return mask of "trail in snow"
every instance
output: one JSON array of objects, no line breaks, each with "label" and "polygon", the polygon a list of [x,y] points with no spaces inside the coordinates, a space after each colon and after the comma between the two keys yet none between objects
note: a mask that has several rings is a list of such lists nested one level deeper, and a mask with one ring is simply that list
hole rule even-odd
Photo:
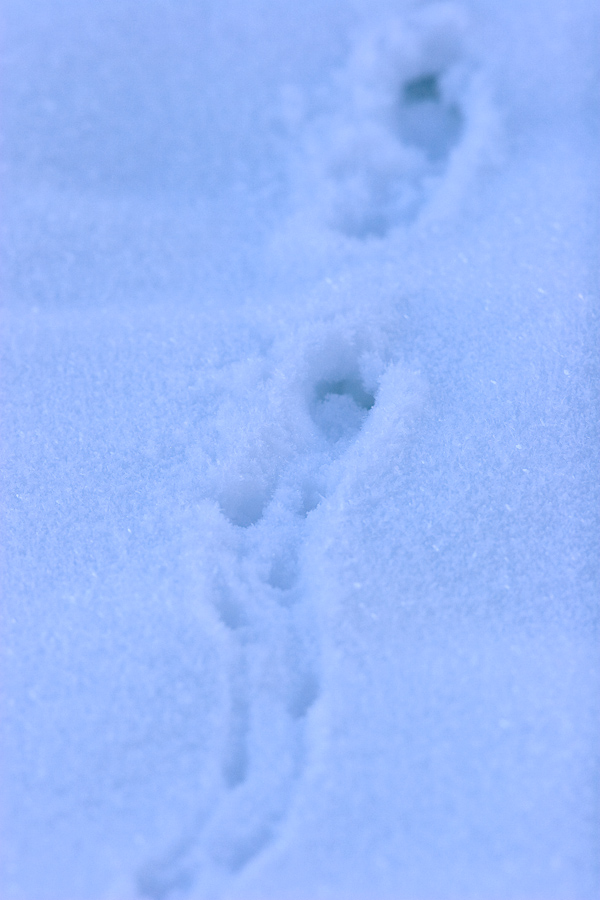
[{"label": "trail in snow", "polygon": [[597,274],[597,14],[591,3],[398,0],[104,1],[7,0],[3,78],[3,295],[3,511],[1,768],[4,773],[0,894],[8,900],[185,900],[279,900],[446,897],[597,896],[597,554],[596,328]]},{"label": "trail in snow", "polygon": [[[318,314],[257,357],[237,363],[218,377],[244,388],[228,392],[207,422],[193,456],[206,526],[193,563],[204,603],[209,603],[225,634],[228,663],[228,721],[221,750],[222,795],[162,857],[149,860],[137,876],[139,894],[160,900],[200,890],[199,896],[217,896],[227,878],[238,873],[277,836],[310,752],[309,712],[321,694],[318,589],[303,561],[304,547],[313,540],[314,522],[321,524],[346,475],[391,444],[399,454],[422,389],[398,357],[403,327],[387,313],[366,313],[346,308],[341,297],[336,310]],[[313,231],[338,233],[352,245],[352,256],[359,259],[364,241],[384,239],[393,228],[405,228],[454,204],[493,143],[495,119],[481,76],[466,49],[468,26],[462,11],[453,4],[432,4],[402,19],[386,20],[358,41],[345,68],[335,74],[328,92],[328,109],[299,124],[301,153],[293,161],[296,210],[290,217],[294,234],[300,217],[308,220]]]}]

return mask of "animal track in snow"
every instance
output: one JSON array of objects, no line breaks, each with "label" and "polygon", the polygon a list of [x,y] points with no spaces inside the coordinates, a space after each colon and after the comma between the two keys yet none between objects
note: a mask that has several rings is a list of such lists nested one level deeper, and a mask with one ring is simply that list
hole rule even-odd
[{"label": "animal track in snow", "polygon": [[314,399],[311,412],[314,421],[323,433],[330,441],[335,442],[353,437],[360,429],[368,412],[374,404],[375,400],[374,396],[366,391],[358,379],[347,378],[336,381],[323,381],[316,385]]},{"label": "animal track in snow", "polygon": [[461,9],[453,3],[439,3],[419,8],[401,19],[395,18],[358,40],[346,66],[338,72],[326,113],[319,114],[308,129],[299,177],[302,192],[318,198],[315,214],[331,228],[351,238],[385,237],[392,228],[410,223],[430,211],[440,211],[462,193],[471,172],[488,157],[495,135],[495,116],[484,81],[467,48],[467,21]]},{"label": "animal track in snow", "polygon": [[186,894],[200,877],[203,889],[218,895],[222,880],[238,872],[271,841],[289,806],[306,758],[306,719],[320,692],[317,615],[303,583],[303,547],[311,528],[311,515],[336,485],[344,455],[358,438],[376,399],[379,378],[388,364],[385,334],[373,328],[319,323],[284,341],[258,362],[250,361],[230,371],[230,388],[237,389],[236,408],[245,428],[223,428],[232,408],[227,395],[206,430],[206,447],[198,450],[207,536],[204,546],[197,548],[199,577],[205,602],[209,603],[221,627],[228,661],[228,723],[223,732],[221,764],[221,798],[212,813],[199,815],[197,822],[163,858],[150,863],[138,876],[138,894],[160,900]]},{"label": "animal track in snow", "polygon": [[[310,712],[320,694],[319,615],[304,554],[316,524],[327,511],[321,501],[335,493],[358,454],[370,459],[369,441],[385,442],[395,453],[404,432],[398,420],[406,392],[404,373],[393,361],[386,327],[339,308],[341,315],[330,321],[314,321],[255,357],[231,365],[221,372],[222,396],[204,425],[202,440],[189,456],[196,475],[202,522],[193,558],[199,605],[216,620],[226,664],[224,683],[226,719],[221,738],[217,800],[200,814],[170,851],[139,873],[138,893],[154,900],[167,900],[199,890],[206,897],[219,897],[227,881],[251,862],[278,834],[306,762]],[[305,146],[301,216],[310,205],[320,222],[352,239],[384,237],[392,228],[414,220],[464,187],[465,179],[481,157],[492,123],[487,95],[465,49],[465,20],[452,3],[420,8],[403,21],[395,20],[359,41],[346,67],[339,73],[332,108],[309,126]]]},{"label": "animal track in snow", "polygon": [[398,102],[397,121],[400,138],[405,144],[419,148],[431,164],[445,160],[461,136],[463,125],[463,114],[459,103],[445,99],[440,74],[436,72],[429,72],[404,82]]}]

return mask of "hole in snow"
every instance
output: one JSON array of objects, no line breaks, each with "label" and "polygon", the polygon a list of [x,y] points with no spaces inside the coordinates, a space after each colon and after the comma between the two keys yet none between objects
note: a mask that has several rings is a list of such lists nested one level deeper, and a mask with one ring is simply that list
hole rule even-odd
[{"label": "hole in snow", "polygon": [[438,73],[426,73],[403,84],[397,114],[397,121],[400,137],[405,144],[416,147],[422,151],[431,162],[443,161],[460,138],[463,127],[463,117],[460,109],[456,103],[445,101]]},{"label": "hole in snow", "polygon": [[438,76],[434,74],[428,74],[405,83],[403,90],[403,96],[405,104],[421,103],[427,101],[439,101],[440,97],[439,82]]},{"label": "hole in snow", "polygon": [[246,624],[246,617],[243,608],[227,589],[222,589],[214,602],[215,609],[219,618],[224,625],[231,630],[235,630]]},{"label": "hole in snow", "polygon": [[228,739],[228,745],[224,757],[222,767],[223,776],[227,787],[232,789],[246,780],[248,768],[248,756],[247,745],[249,724],[248,720],[249,716],[248,704],[243,696],[233,695],[232,702],[230,729]]},{"label": "hole in snow", "polygon": [[293,719],[298,719],[303,718],[317,699],[319,692],[319,684],[316,676],[312,673],[308,673],[300,682],[292,693],[288,705],[288,710]]},{"label": "hole in snow", "polygon": [[305,516],[317,507],[323,498],[323,494],[322,491],[317,483],[312,481],[308,481],[303,484],[301,494],[302,498],[301,513]]},{"label": "hole in snow", "polygon": [[191,888],[194,880],[192,874],[179,866],[179,857],[162,865],[149,866],[140,873],[137,880],[138,884],[138,891],[141,896],[151,898],[151,900],[162,900],[175,893],[186,894]]},{"label": "hole in snow", "polygon": [[332,442],[350,439],[359,431],[375,401],[374,396],[365,390],[359,380],[355,378],[347,378],[340,380],[322,381],[315,387],[315,396],[311,412],[314,421],[326,438]]},{"label": "hole in snow", "polygon": [[240,527],[247,527],[259,521],[270,498],[268,493],[262,485],[258,485],[254,482],[240,480],[239,482],[231,485],[219,495],[219,503],[221,510],[231,523]]},{"label": "hole in snow", "polygon": [[267,822],[253,830],[248,827],[248,833],[233,840],[222,837],[213,839],[210,854],[213,860],[219,865],[233,874],[241,871],[248,862],[262,850],[272,837],[273,831],[271,823]]},{"label": "hole in snow", "polygon": [[273,560],[268,579],[268,583],[273,587],[283,590],[288,590],[292,588],[296,582],[298,577],[297,562],[293,554],[286,554],[280,556]]}]

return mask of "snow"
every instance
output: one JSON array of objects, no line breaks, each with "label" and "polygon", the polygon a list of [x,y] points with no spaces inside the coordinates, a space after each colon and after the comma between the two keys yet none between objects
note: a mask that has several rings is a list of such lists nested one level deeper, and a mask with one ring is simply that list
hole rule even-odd
[{"label": "snow", "polygon": [[598,101],[597,10],[590,0],[422,2],[398,0],[232,0],[64,1],[6,0],[3,13],[2,274],[2,814],[0,895],[7,900],[425,900],[594,898],[598,895],[599,653],[598,646]]}]

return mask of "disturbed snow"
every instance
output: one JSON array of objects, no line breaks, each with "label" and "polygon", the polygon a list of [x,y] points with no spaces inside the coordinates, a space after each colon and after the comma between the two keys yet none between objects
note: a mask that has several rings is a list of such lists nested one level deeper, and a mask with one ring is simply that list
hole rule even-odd
[{"label": "disturbed snow", "polygon": [[2,896],[10,900],[230,898],[237,899],[594,898],[598,890],[597,409],[597,177],[596,18],[592,3],[493,3],[289,2],[61,3],[10,0],[4,13],[4,379],[3,842]]}]

